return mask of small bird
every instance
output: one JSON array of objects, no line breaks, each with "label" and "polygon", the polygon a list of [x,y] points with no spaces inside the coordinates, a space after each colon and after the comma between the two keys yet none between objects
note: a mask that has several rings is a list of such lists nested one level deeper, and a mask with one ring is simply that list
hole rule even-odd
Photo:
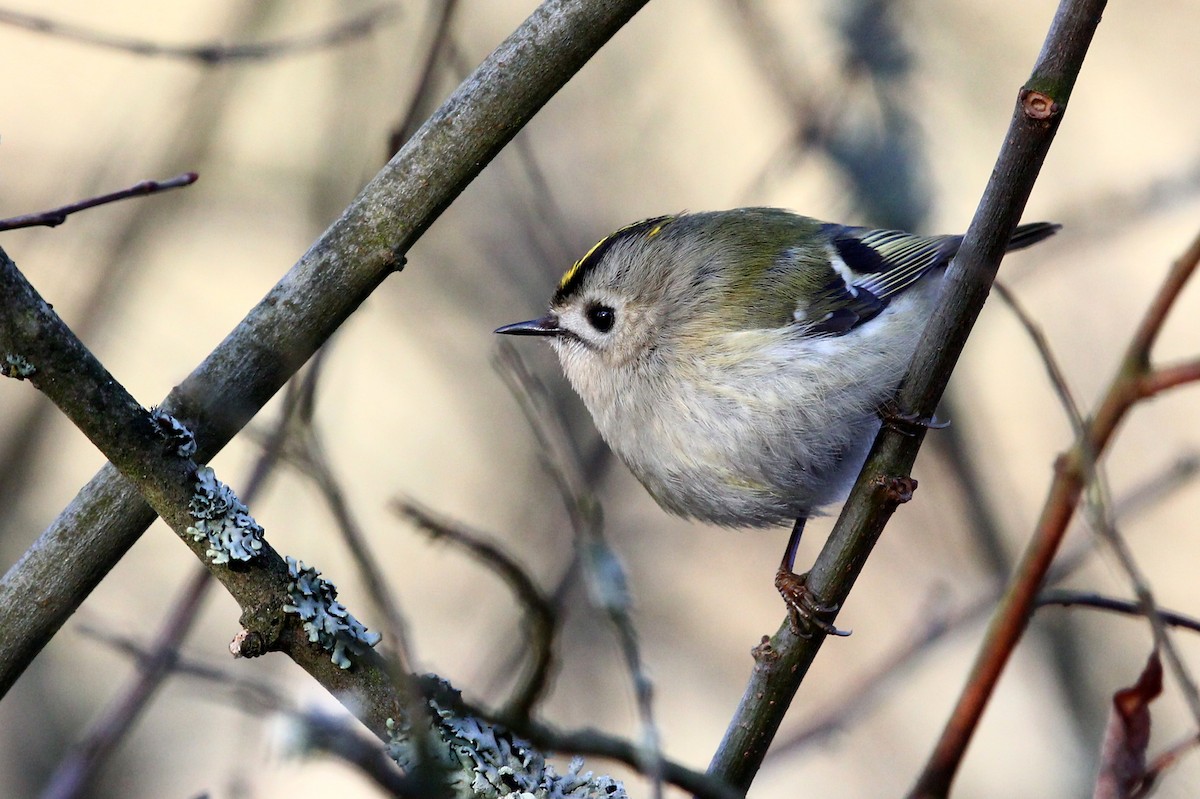
[{"label": "small bird", "polygon": [[[602,437],[665,511],[729,527],[763,527],[795,521],[776,579],[795,626],[840,633],[818,616],[829,609],[816,604],[792,567],[805,521],[830,503],[844,499],[859,472],[938,297],[945,268],[960,247],[962,236],[930,236],[825,223],[777,208],[740,208],[732,210],[656,217],[629,225],[600,240],[562,276],[546,316],[498,328],[495,333],[548,337],[571,384],[587,406]],[[1008,245],[1010,251],[1038,243],[1059,230],[1058,224],[1036,223],[1019,226]]]}]

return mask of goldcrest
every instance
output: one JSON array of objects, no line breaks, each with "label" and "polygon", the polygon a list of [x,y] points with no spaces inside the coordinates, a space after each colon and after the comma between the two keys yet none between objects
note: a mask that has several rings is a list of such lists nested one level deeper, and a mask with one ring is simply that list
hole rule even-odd
[{"label": "goldcrest", "polygon": [[[741,208],[733,210],[657,217],[626,226],[600,241],[564,274],[543,317],[498,328],[497,333],[548,337],[570,382],[587,406],[603,438],[663,508],[679,515],[725,526],[758,527],[799,520],[809,517],[847,494],[881,425],[880,410],[895,392],[938,297],[945,268],[960,246],[962,236],[927,236],[825,223],[775,208]],[[1060,226],[1037,222],[1018,227],[1007,249],[1027,247],[1052,235]]]}]

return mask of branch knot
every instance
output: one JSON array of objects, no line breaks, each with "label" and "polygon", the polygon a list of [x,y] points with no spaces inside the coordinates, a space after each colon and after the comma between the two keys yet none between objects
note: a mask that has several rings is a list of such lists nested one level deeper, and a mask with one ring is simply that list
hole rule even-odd
[{"label": "branch knot", "polygon": [[1049,95],[1025,86],[1021,91],[1019,99],[1022,110],[1026,118],[1033,121],[1046,123],[1052,118],[1058,116],[1061,112],[1061,106]]}]

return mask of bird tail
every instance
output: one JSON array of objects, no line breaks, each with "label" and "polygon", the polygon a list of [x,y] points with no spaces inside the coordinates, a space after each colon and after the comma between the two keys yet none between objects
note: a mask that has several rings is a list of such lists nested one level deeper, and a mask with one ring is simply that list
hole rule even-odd
[{"label": "bird tail", "polygon": [[1055,234],[1062,226],[1056,223],[1038,222],[1019,225],[1015,230],[1006,248],[1009,252],[1031,246],[1044,240]]}]

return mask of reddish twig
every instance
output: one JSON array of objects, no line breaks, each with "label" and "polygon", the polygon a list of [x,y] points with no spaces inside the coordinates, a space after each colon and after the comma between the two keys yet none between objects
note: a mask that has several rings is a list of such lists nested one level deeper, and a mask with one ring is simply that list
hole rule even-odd
[{"label": "reddish twig", "polygon": [[1142,376],[1138,382],[1137,388],[1141,398],[1149,398],[1161,392],[1183,384],[1200,380],[1200,358],[1165,367],[1158,367]]},{"label": "reddish twig", "polygon": [[55,227],[63,223],[69,215],[84,210],[134,197],[152,194],[193,184],[199,178],[196,172],[187,172],[162,181],[146,180],[125,189],[91,198],[54,209],[0,220],[0,231],[39,226]]},{"label": "reddish twig", "polygon": [[[1041,587],[1093,470],[1094,459],[1105,450],[1128,411],[1139,401],[1150,395],[1146,386],[1158,385],[1152,378],[1160,373],[1150,365],[1150,352],[1170,310],[1187,281],[1200,265],[1200,236],[1196,237],[1184,255],[1175,263],[1139,325],[1105,397],[1070,450],[1059,457],[1055,465],[1055,476],[1032,538],[1015,571],[1010,587],[997,609],[964,690],[911,796],[945,796],[952,778],[1006,664],[1029,621]],[[1172,378],[1161,385],[1180,385],[1180,374],[1171,369]],[[1194,379],[1200,379],[1200,369],[1183,370]]]}]

